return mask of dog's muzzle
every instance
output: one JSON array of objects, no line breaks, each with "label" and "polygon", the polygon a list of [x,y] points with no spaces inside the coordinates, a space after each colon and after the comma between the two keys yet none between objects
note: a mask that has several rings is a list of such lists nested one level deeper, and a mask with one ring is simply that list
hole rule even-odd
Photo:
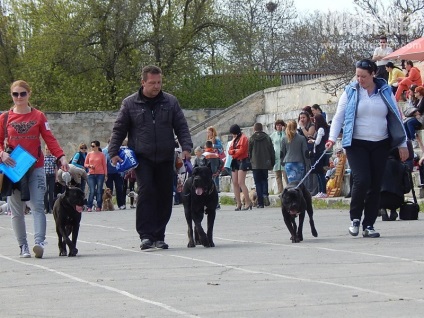
[{"label": "dog's muzzle", "polygon": [[290,210],[289,213],[291,216],[296,218],[300,213],[299,211],[295,210]]}]

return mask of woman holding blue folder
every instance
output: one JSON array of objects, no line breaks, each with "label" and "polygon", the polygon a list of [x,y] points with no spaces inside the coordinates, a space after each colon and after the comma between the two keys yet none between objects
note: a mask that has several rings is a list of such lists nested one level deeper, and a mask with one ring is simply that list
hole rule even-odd
[{"label": "woman holding blue folder", "polygon": [[[46,230],[46,217],[44,211],[44,195],[46,188],[46,179],[44,169],[44,157],[41,147],[41,136],[54,157],[58,158],[57,163],[63,171],[68,171],[69,167],[63,151],[50,129],[47,119],[44,113],[32,107],[28,101],[31,94],[31,88],[24,80],[14,81],[10,87],[13,104],[12,108],[0,115],[0,140],[5,140],[8,149],[5,149],[4,143],[0,143],[0,161],[11,168],[19,164],[9,154],[8,150],[21,146],[37,160],[20,181],[13,184],[10,193],[7,193],[9,206],[12,214],[12,226],[20,248],[20,258],[31,258],[26,233],[25,215],[24,213],[26,205],[30,208],[34,218],[34,237],[35,243],[33,249],[36,258],[42,258],[44,250]],[[24,178],[26,182],[21,182]]]}]

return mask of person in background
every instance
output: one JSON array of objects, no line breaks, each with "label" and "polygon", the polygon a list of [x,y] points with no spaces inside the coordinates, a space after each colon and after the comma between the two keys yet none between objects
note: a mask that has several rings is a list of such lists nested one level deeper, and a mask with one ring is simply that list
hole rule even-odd
[{"label": "person in background", "polygon": [[[134,169],[131,170],[126,172],[124,178],[124,194],[126,194],[128,188],[129,192],[135,192],[136,175]],[[135,203],[134,205],[135,200],[134,196],[130,196],[130,207],[131,209],[136,208]]]},{"label": "person in background", "polygon": [[102,205],[102,200],[103,186],[106,179],[107,181],[107,168],[106,159],[100,147],[100,142],[96,140],[91,142],[91,147],[92,151],[88,153],[84,165],[84,167],[89,169],[88,176],[89,195],[87,205],[87,212],[92,212],[93,208],[94,197],[96,197],[96,205],[97,203],[96,211],[101,211]]},{"label": "person in background", "polygon": [[193,167],[204,166],[206,165],[206,162],[205,158],[203,154],[203,149],[200,147],[196,147],[194,151],[195,156],[194,160]]},{"label": "person in background", "polygon": [[124,99],[113,128],[109,149],[109,153],[113,164],[121,160],[117,153],[123,141],[128,135],[128,145],[135,153],[139,161],[136,171],[138,188],[138,197],[136,209],[136,228],[141,241],[140,250],[154,248],[168,249],[169,245],[165,241],[165,232],[172,213],[174,171],[175,165],[174,157],[175,151],[175,134],[182,149],[183,160],[190,160],[193,145],[187,122],[183,112],[175,96],[162,91],[162,70],[156,66],[147,66],[142,69],[141,76],[141,86],[138,91]]},{"label": "person in background", "polygon": [[408,73],[406,77],[398,77],[397,82],[398,80],[398,88],[396,92],[395,96],[397,103],[401,98],[401,96],[403,92],[409,89],[409,88],[412,84],[416,84],[418,86],[422,86],[422,80],[420,70],[416,67],[414,67],[413,62],[409,60],[406,63],[406,69]]},{"label": "person in background", "polygon": [[392,62],[388,62],[385,66],[386,70],[388,73],[388,84],[391,88],[394,95],[395,94],[397,90],[398,86],[398,78],[404,77],[405,76],[403,72],[399,67],[395,66]]},{"label": "person in background", "polygon": [[107,174],[106,187],[113,191],[115,185],[115,191],[118,208],[121,210],[125,210],[126,208],[125,195],[123,187],[124,182],[123,177],[121,173],[117,171],[116,167],[111,165],[108,149],[110,138],[106,147],[102,151],[105,156],[106,160],[107,168]]},{"label": "person in background", "polygon": [[[217,132],[215,128],[216,127],[210,126],[207,129],[207,140],[212,142],[212,147],[214,151],[218,156],[221,160],[225,158],[225,153],[223,149],[222,143],[220,139],[217,135]],[[219,177],[217,177],[214,179],[217,191],[220,193],[220,188]]]},{"label": "person in background", "polygon": [[[310,113],[306,111],[302,111],[299,113],[298,120],[298,127],[299,134],[305,137],[306,139],[311,138],[315,135],[316,129],[315,131],[315,126],[311,119]],[[309,149],[312,150],[313,146]]]},{"label": "person in background", "polygon": [[315,121],[315,115],[320,114],[324,117],[325,121],[326,119],[326,113],[322,111],[321,107],[317,104],[313,104],[311,107],[311,110],[313,114],[314,118],[314,123]]},{"label": "person in background", "polygon": [[46,191],[44,197],[44,206],[46,214],[52,213],[53,206],[54,202],[54,191],[56,179],[57,167],[57,158],[52,155],[48,147],[45,147],[44,168],[45,173],[46,177]]},{"label": "person in background", "polygon": [[275,155],[275,164],[273,168],[274,173],[275,173],[278,191],[279,194],[283,192],[284,187],[283,186],[283,177],[286,184],[287,182],[287,177],[284,166],[281,161],[280,157],[281,145],[282,140],[285,136],[286,125],[284,121],[280,119],[275,121],[274,127],[275,131],[270,136],[273,144]]},{"label": "person in background", "polygon": [[315,165],[313,172],[316,174],[318,181],[318,194],[314,196],[317,198],[327,198],[326,189],[326,182],[324,168],[326,164],[326,159],[325,155],[321,158],[322,155],[325,151],[325,144],[328,139],[330,127],[329,126],[321,114],[315,114],[315,126],[317,133],[315,139],[312,138],[307,141],[314,145],[313,152],[313,165]]},{"label": "person in background", "polygon": [[296,121],[291,120],[287,122],[286,135],[283,139],[281,145],[281,152],[280,156],[282,161],[285,165],[288,180],[289,184],[291,182],[299,181],[305,176],[305,172],[307,160],[306,154],[308,153],[308,149],[306,139],[298,133]]},{"label": "person in background", "polygon": [[392,48],[390,48],[387,44],[387,37],[383,35],[382,37],[381,35],[379,41],[380,45],[374,51],[373,55],[372,60],[376,62],[377,68],[378,68],[376,73],[375,76],[378,77],[385,79],[386,83],[388,80],[388,73],[385,67],[388,62],[387,60],[383,60],[383,58],[393,52]]},{"label": "person in background", "polygon": [[[237,124],[233,124],[230,128],[230,132],[233,136],[233,140],[231,144],[228,152],[232,157],[231,165],[232,173],[232,178],[233,190],[235,197],[237,206],[236,211],[252,209],[253,205],[249,198],[248,190],[245,183],[246,175],[248,170],[251,170],[251,164],[249,160],[248,153],[248,139],[246,135],[242,133],[241,129]],[[240,189],[244,195],[246,203],[246,205],[243,209],[241,202],[240,193]]]},{"label": "person in background", "polygon": [[207,140],[205,143],[205,149],[202,155],[206,161],[206,165],[209,165],[212,171],[213,175],[213,179],[217,188],[217,192],[219,188],[219,181],[218,181],[220,172],[223,166],[223,162],[222,161],[214,150],[213,145],[211,140]]},{"label": "person in background", "polygon": [[[12,83],[10,87],[10,93],[13,100],[13,107],[0,115],[0,139],[5,140],[9,148],[15,148],[19,145],[37,159],[37,161],[24,177],[29,181],[26,186],[19,183],[13,185],[14,189],[10,188],[10,193],[7,193],[8,199],[8,203],[12,216],[12,227],[18,242],[20,250],[20,257],[25,258],[31,257],[27,239],[25,219],[25,211],[27,205],[31,208],[34,225],[34,239],[35,243],[33,249],[36,258],[42,258],[44,252],[46,235],[46,216],[44,212],[44,197],[46,189],[46,181],[44,167],[44,156],[41,149],[40,136],[43,139],[46,145],[51,152],[57,159],[57,164],[65,171],[69,170],[68,162],[62,149],[52,133],[45,114],[31,106],[29,102],[32,92],[28,83],[22,80],[19,80]],[[18,163],[11,157],[4,147],[3,141],[0,145],[0,161],[6,165],[14,168]],[[29,191],[29,200],[22,201],[22,194]],[[27,129],[20,129],[25,126]]]},{"label": "person in background", "polygon": [[351,224],[348,232],[353,236],[358,236],[360,223],[362,218],[363,237],[377,238],[381,235],[373,228],[376,220],[380,206],[380,190],[386,162],[391,148],[398,148],[401,161],[405,161],[409,155],[406,143],[406,135],[399,110],[390,88],[384,79],[376,78],[377,66],[373,61],[366,59],[356,62],[356,81],[348,85],[341,96],[331,125],[329,138],[325,148],[330,149],[335,142],[343,125],[342,146],[346,151],[353,178],[353,185],[351,191],[350,216]]},{"label": "person in background", "polygon": [[[84,165],[87,154],[87,145],[84,143],[80,143],[79,147],[79,151],[75,153],[71,161],[72,164],[77,167],[80,168],[85,169],[87,173],[88,171],[89,170],[85,168]],[[83,179],[82,178],[80,187],[83,192],[85,193],[86,181]]]},{"label": "person in background", "polygon": [[423,125],[424,119],[423,115],[424,113],[424,86],[417,86],[414,91],[414,96],[417,101],[416,107],[416,111],[412,112],[410,116],[404,123],[404,125],[408,139],[412,141],[413,148],[418,148],[419,145],[416,139],[416,130],[421,129]]},{"label": "person in background", "polygon": [[268,187],[268,170],[272,169],[275,163],[275,153],[271,139],[263,130],[263,125],[260,123],[255,123],[253,128],[254,132],[249,140],[249,156],[251,160],[252,168],[258,201],[257,208],[263,208],[270,205]]}]

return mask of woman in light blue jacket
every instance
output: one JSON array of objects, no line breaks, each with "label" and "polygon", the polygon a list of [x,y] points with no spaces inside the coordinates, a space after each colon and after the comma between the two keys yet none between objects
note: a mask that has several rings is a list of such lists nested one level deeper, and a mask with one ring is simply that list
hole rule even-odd
[{"label": "woman in light blue jacket", "polygon": [[406,145],[406,135],[399,110],[391,90],[385,80],[374,77],[378,67],[373,61],[365,59],[356,63],[356,81],[348,85],[340,98],[330,131],[329,139],[326,144],[327,149],[333,146],[343,125],[342,147],[345,148],[353,177],[352,197],[350,207],[350,217],[352,222],[348,232],[353,236],[357,236],[359,232],[359,226],[364,213],[362,224],[364,237],[376,238],[381,235],[374,229],[374,225],[380,205],[380,190],[386,162],[390,149],[398,147],[401,160],[405,161],[408,157],[408,151]]}]

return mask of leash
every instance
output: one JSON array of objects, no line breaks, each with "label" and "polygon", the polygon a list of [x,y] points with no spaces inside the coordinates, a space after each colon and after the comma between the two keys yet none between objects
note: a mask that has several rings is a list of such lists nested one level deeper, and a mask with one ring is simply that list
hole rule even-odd
[{"label": "leash", "polygon": [[326,151],[324,151],[321,155],[311,167],[309,171],[306,174],[301,180],[295,188],[296,189],[300,186],[314,169],[316,165],[323,157],[326,153]]}]

